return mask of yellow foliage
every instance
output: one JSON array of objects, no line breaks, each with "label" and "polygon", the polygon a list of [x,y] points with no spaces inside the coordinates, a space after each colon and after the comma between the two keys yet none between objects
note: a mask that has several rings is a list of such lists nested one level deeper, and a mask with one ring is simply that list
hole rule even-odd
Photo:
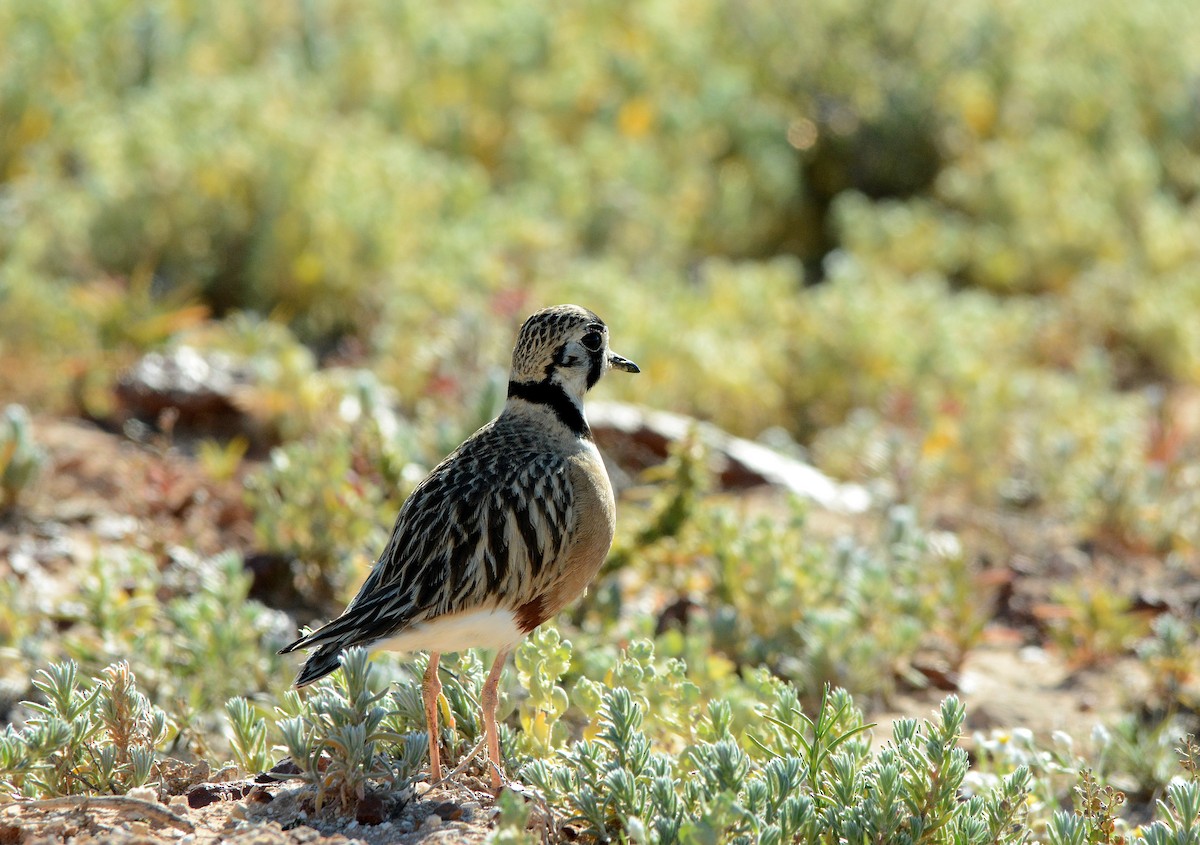
[{"label": "yellow foliage", "polygon": [[619,110],[617,119],[618,127],[622,135],[635,139],[644,137],[652,131],[655,118],[654,106],[647,97],[636,97],[624,103]]}]

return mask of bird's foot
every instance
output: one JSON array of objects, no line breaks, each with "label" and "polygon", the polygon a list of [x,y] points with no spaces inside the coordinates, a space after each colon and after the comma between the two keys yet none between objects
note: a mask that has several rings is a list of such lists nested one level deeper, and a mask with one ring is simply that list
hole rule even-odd
[{"label": "bird's foot", "polygon": [[489,770],[491,785],[491,791],[494,797],[498,797],[502,790],[509,785],[510,780],[500,766],[490,759],[486,759],[485,766]]}]

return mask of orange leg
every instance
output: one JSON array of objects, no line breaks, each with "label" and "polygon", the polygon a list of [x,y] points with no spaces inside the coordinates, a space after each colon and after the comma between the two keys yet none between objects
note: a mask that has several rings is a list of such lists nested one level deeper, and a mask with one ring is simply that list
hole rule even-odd
[{"label": "orange leg", "polygon": [[481,701],[488,748],[488,758],[491,765],[492,788],[498,792],[502,785],[503,763],[500,756],[498,734],[495,715],[498,702],[498,686],[504,664],[509,653],[510,648],[503,648],[497,654],[483,689]]},{"label": "orange leg", "polygon": [[438,674],[439,654],[431,652],[427,669],[424,676],[422,688],[422,695],[426,713],[429,742],[428,740],[430,763],[430,784],[441,779],[441,768],[437,709],[442,687]]}]

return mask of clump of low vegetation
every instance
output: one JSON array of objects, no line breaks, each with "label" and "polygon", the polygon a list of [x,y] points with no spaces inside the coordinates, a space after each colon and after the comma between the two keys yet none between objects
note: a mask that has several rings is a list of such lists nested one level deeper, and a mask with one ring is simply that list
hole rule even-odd
[{"label": "clump of low vegetation", "polygon": [[0,515],[16,508],[25,489],[34,482],[46,461],[46,452],[36,444],[31,433],[31,424],[27,410],[19,405],[9,405],[4,409],[3,418],[0,422]]},{"label": "clump of low vegetation", "polygon": [[137,690],[136,678],[125,661],[104,668],[99,676],[89,681],[80,679],[78,666],[71,660],[39,670],[32,683],[42,700],[26,702],[31,714],[19,730],[9,724],[0,736],[0,772],[4,778],[3,784],[19,796],[56,796],[78,794],[123,794],[146,783],[155,773],[158,751],[176,730],[163,710],[153,705],[144,693]]},{"label": "clump of low vegetation", "polygon": [[[332,796],[342,808],[352,808],[365,797],[368,783],[373,780],[381,782],[393,791],[407,779],[414,777],[428,748],[428,741],[410,741],[391,728],[385,690],[372,690],[369,684],[369,667],[366,651],[357,647],[344,655],[340,672],[334,681],[318,686],[312,694],[303,699],[295,692],[288,692],[281,713],[293,713],[277,722],[278,732],[291,760],[296,764],[302,777],[316,787],[315,808],[320,809],[327,796]],[[249,734],[239,730],[239,745],[250,745],[245,740],[264,731],[260,720]],[[235,715],[240,705],[232,704],[231,711]]]},{"label": "clump of low vegetation", "polygon": [[0,611],[0,649],[6,655],[9,671],[21,666],[31,678],[44,661],[71,660],[71,675],[103,673],[110,664],[119,663],[138,678],[141,694],[166,712],[182,732],[177,742],[202,754],[225,753],[226,743],[221,734],[222,712],[227,697],[272,691],[281,695],[289,676],[277,651],[291,631],[286,617],[248,598],[251,578],[237,554],[226,554],[214,559],[189,559],[161,572],[148,555],[131,549],[128,555],[99,557],[81,575],[73,592],[28,602],[18,592]]}]

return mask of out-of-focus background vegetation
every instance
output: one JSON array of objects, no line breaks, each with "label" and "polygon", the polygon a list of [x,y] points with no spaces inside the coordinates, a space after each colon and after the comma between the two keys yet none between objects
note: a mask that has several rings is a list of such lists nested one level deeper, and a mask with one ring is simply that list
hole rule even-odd
[{"label": "out-of-focus background vegetation", "polygon": [[[512,338],[523,316],[547,303],[577,301],[607,319],[615,348],[643,366],[640,377],[606,379],[602,393],[691,415],[808,458],[835,478],[867,484],[876,505],[843,535],[820,538],[800,509],[770,505],[757,514],[713,492],[696,443],[684,443],[658,475],[628,479],[615,570],[565,624],[590,643],[653,636],[707,694],[734,694],[738,724],[750,724],[756,666],[795,685],[810,704],[828,681],[878,705],[938,674],[920,662],[932,647],[954,669],[996,624],[1051,649],[1073,668],[1140,662],[1149,692],[1129,698],[1131,748],[1194,722],[1200,522],[1200,12],[1192,0],[928,3],[924,0],[477,2],[2,2],[0,6],[0,397],[34,411],[34,423],[14,410],[0,461],[12,521],[51,513],[37,420],[80,416],[131,433],[115,384],[145,353],[194,349],[246,377],[238,405],[255,423],[255,436],[172,446],[172,419],[136,429],[161,456],[196,459],[206,498],[227,498],[253,528],[235,549],[285,559],[290,592],[256,594],[318,619],[353,591],[405,493],[427,468],[496,409]],[[288,626],[256,603],[228,617],[253,588],[231,557],[180,562],[187,532],[93,553],[79,595],[39,602],[10,564],[0,629],[18,699],[36,667],[68,655],[94,674],[112,660],[132,659],[196,753],[224,747],[206,723],[232,694],[277,700],[291,670],[269,654]],[[567,678],[612,680],[612,669],[577,653]],[[697,619],[680,629],[638,617],[695,605]],[[1149,800],[1170,774],[1129,775],[1122,784]],[[202,644],[187,658],[147,650],[159,638]],[[247,669],[210,683],[203,673],[217,655]],[[149,468],[140,477],[169,500],[174,477]],[[1021,577],[1039,584],[1021,604]]]},{"label": "out-of-focus background vegetation", "polygon": [[467,4],[315,3],[256,4],[12,3],[0,10],[0,176],[3,180],[0,332],[5,393],[43,407],[64,407],[72,385],[172,337],[207,313],[218,319],[242,310],[280,321],[320,355],[351,342],[409,406],[437,391],[458,406],[504,358],[517,320],[545,302],[582,300],[609,319],[621,350],[646,364],[644,377],[606,386],[610,393],[704,416],[750,437],[777,425],[814,450],[827,467],[848,475],[898,434],[921,486],[956,486],[989,508],[1016,493],[1157,545],[1186,544],[1198,533],[1194,500],[1171,507],[1145,484],[1177,482],[1176,449],[1146,450],[1171,387],[1200,381],[1200,210],[1200,29],[1192,3],[957,3],[952,11],[904,0],[883,5],[837,1],[812,3]]}]

